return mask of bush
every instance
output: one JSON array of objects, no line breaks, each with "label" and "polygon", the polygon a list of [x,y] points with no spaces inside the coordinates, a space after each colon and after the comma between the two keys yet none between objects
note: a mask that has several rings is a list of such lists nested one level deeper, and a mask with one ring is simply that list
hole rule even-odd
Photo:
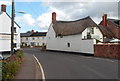
[{"label": "bush", "polygon": [[2,62],[2,81],[11,81],[12,78],[13,80],[13,78],[19,69],[20,67],[21,62],[22,63],[23,54],[22,51],[17,51],[15,55],[13,55]]}]

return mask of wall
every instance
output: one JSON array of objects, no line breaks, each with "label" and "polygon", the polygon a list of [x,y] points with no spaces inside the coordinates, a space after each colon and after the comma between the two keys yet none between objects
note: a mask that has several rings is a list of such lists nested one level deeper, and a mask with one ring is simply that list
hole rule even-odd
[{"label": "wall", "polygon": [[[102,42],[103,42],[103,36],[101,32],[98,27],[90,27],[94,29],[94,34],[91,34],[92,38],[96,39]],[[86,28],[82,33],[82,39],[84,39],[84,35],[86,38],[87,34],[87,29],[91,29],[90,28]],[[93,43],[96,44],[96,42]]]},{"label": "wall", "polygon": [[[58,37],[56,38],[54,30],[52,26],[52,23],[49,28],[47,33],[46,40],[47,49],[50,50],[66,51],[79,52],[85,53],[89,53],[93,54],[94,53],[93,40],[82,40],[82,35],[80,34],[67,36],[63,36],[63,38]],[[66,44],[70,43],[70,47],[68,47],[68,45]]]},{"label": "wall", "polygon": [[[27,45],[31,45],[31,42],[35,42],[35,46],[43,46],[42,45],[43,43],[46,44],[46,37],[44,36],[36,36],[36,37],[21,37],[21,42],[23,42],[27,44]],[[28,40],[25,39],[28,38]],[[35,39],[33,40],[32,38],[33,38]],[[39,42],[39,45],[38,44]]]},{"label": "wall", "polygon": [[[8,15],[4,12],[2,14],[0,14],[0,33],[1,35],[0,35],[0,52],[3,52],[3,51],[10,51],[11,50],[11,20]],[[17,47],[15,49],[19,49],[20,48],[20,28],[15,23],[14,26],[16,27],[16,31],[17,31],[17,33],[15,33],[15,39],[14,39],[14,43],[17,43]],[[8,37],[6,37],[6,34]],[[9,38],[8,37],[9,37]]]},{"label": "wall", "polygon": [[120,58],[120,44],[98,44],[94,45],[94,47],[95,51],[94,56],[101,57],[105,57],[116,58]]}]

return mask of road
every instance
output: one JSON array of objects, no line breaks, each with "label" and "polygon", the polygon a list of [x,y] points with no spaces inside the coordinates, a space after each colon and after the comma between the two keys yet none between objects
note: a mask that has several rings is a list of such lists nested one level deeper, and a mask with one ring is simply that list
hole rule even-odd
[{"label": "road", "polygon": [[43,68],[45,74],[45,78],[48,79],[118,79],[118,61],[114,59],[102,58],[95,57],[89,56],[84,56],[76,54],[63,53],[59,52],[42,51],[41,52],[40,48],[24,48],[23,51],[24,53],[33,54],[37,57],[41,64]]}]

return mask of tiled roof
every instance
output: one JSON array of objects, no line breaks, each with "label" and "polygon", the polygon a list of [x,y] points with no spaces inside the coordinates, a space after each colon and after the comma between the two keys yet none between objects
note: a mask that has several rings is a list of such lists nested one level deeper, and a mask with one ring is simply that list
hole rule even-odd
[{"label": "tiled roof", "polygon": [[97,27],[97,25],[88,15],[88,17],[74,21],[55,21],[57,22],[53,24],[53,27],[55,31],[56,35],[65,35],[63,36],[70,35],[79,34],[83,32],[81,31],[83,31],[88,27]]},{"label": "tiled roof", "polygon": [[109,30],[105,27],[101,25],[99,25],[99,27],[103,35],[109,38],[115,37],[114,36],[114,34]]},{"label": "tiled roof", "polygon": [[[103,21],[100,22],[99,27],[104,36],[108,37],[108,38],[120,38],[117,36],[120,30],[120,20],[117,19],[107,19],[107,27],[103,26],[102,23]],[[108,22],[110,22],[109,24]],[[111,23],[111,24],[110,24]],[[117,32],[118,31],[118,32]]]},{"label": "tiled roof", "polygon": [[20,33],[21,37],[26,37],[39,36],[46,36],[46,32],[37,32],[31,33],[33,32],[30,32],[26,33],[21,33],[21,35]]},{"label": "tiled roof", "polygon": [[34,34],[33,32],[31,36],[46,36],[46,32],[35,32]]}]

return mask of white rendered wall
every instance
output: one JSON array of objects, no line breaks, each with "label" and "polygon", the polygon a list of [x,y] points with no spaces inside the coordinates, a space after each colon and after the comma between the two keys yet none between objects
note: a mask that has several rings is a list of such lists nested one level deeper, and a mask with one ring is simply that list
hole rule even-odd
[{"label": "white rendered wall", "polygon": [[[74,35],[67,36],[63,36],[63,38],[57,37],[56,39],[55,33],[53,27],[50,27],[53,25],[51,24],[49,29],[48,30],[46,40],[47,49],[50,50],[66,51],[76,52],[89,53],[93,54],[94,53],[93,40],[82,40],[82,34]],[[70,47],[68,47],[67,43],[70,43]]]},{"label": "white rendered wall", "polygon": [[[42,46],[44,42],[45,45],[46,43],[46,36],[36,36],[38,37],[21,37],[21,42],[23,42],[27,44],[27,45],[31,45],[31,42],[33,42],[37,44],[35,46]],[[28,40],[25,39],[28,38]],[[34,38],[34,40],[32,39]],[[39,45],[38,44],[39,42]]]},{"label": "white rendered wall", "polygon": [[[93,27],[94,29],[94,34],[91,34],[92,38],[95,39],[99,40],[99,41],[103,42],[103,35],[99,29],[98,27]],[[84,36],[87,36],[87,27],[82,33],[82,39],[84,39]],[[93,43],[96,44],[96,42]],[[87,39],[86,38],[86,40],[87,40]]]},{"label": "white rendered wall", "polygon": [[[6,51],[10,51],[11,49],[11,20],[9,16],[4,12],[1,14],[0,15],[0,34],[6,34],[4,35],[0,35],[0,52]],[[19,49],[20,47],[19,43],[20,45],[20,29],[15,23],[14,25],[16,28],[17,33],[15,33],[15,36],[14,43],[17,43],[17,47],[14,49]],[[7,33],[7,38],[6,36]]]}]

